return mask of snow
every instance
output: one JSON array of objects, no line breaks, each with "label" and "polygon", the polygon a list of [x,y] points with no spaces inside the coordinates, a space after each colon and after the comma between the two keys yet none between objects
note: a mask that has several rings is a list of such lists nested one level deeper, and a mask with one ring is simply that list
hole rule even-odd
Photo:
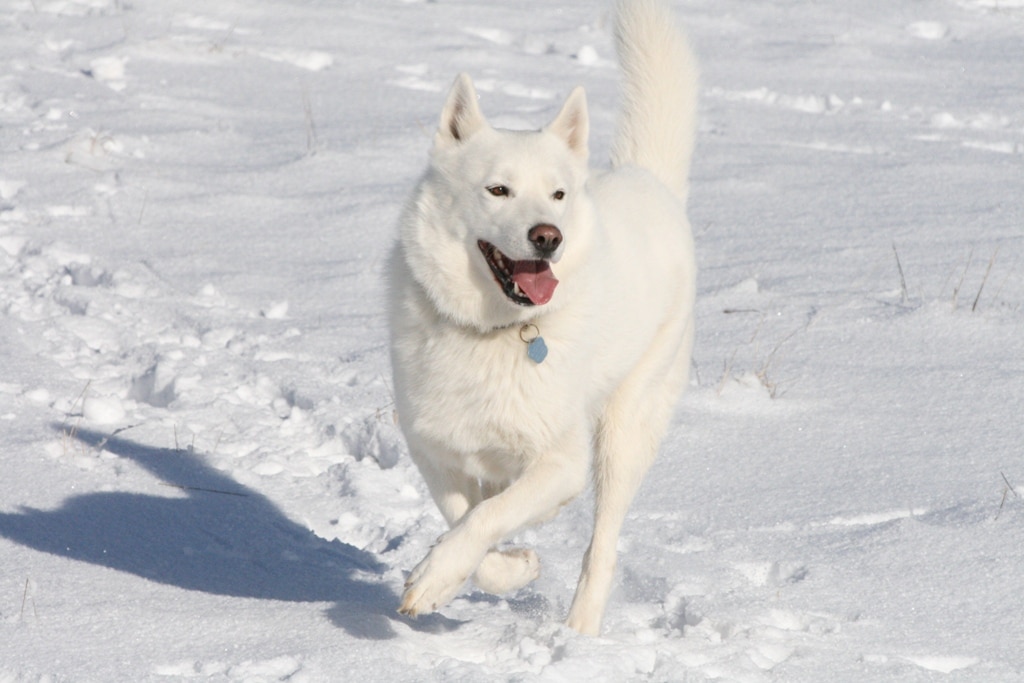
[{"label": "snow", "polygon": [[410,621],[395,614],[405,575],[444,527],[395,429],[382,305],[383,271],[399,207],[423,166],[444,91],[460,69],[474,74],[491,121],[514,128],[544,124],[575,84],[587,86],[596,161],[605,158],[616,102],[616,75],[605,7],[591,2],[237,1],[11,0],[0,12],[0,308],[0,681],[542,680],[547,681],[1017,681],[1024,678],[1024,309],[1024,3],[1014,0],[872,0],[848,3],[676,1],[703,63],[702,120],[690,201],[701,265],[695,379],[623,531],[618,580],[601,638],[582,638],[561,626],[590,531],[588,498],[516,540],[539,550],[543,576],[517,594],[499,599],[468,588],[439,614]]}]

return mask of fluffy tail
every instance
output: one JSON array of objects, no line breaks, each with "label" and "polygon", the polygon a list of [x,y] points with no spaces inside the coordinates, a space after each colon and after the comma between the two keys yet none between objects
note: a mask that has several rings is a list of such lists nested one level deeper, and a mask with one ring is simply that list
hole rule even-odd
[{"label": "fluffy tail", "polygon": [[685,201],[688,190],[688,177],[696,130],[698,79],[697,65],[686,38],[678,27],[673,13],[664,0],[618,0],[616,7],[615,36],[617,53],[623,76],[623,104],[617,131],[612,148],[612,162],[615,167],[632,163],[649,170]]}]

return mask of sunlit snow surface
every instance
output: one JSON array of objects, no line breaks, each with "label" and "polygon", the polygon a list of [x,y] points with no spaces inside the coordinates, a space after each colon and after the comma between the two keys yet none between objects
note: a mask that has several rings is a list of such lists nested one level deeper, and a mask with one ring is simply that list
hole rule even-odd
[{"label": "sunlit snow surface", "polygon": [[409,622],[395,613],[404,576],[444,528],[394,426],[382,301],[385,262],[400,205],[423,167],[444,92],[458,71],[470,71],[493,123],[522,129],[546,123],[576,83],[588,88],[595,164],[605,159],[618,96],[606,7],[590,1],[356,1],[11,0],[0,7],[0,527],[0,681],[624,681],[1020,681],[1024,677],[1024,4],[1018,0],[676,1],[702,62],[701,123],[690,201],[701,267],[694,380],[622,534],[618,582],[600,639],[580,638],[562,626],[590,530],[588,497],[517,540],[537,548],[544,566],[540,580],[505,600],[467,589],[439,614]]}]

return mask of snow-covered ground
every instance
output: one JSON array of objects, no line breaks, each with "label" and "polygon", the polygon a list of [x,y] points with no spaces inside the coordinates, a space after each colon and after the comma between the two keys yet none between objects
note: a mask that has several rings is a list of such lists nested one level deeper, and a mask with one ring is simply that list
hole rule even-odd
[{"label": "snow-covered ground", "polygon": [[383,265],[401,203],[421,170],[445,89],[459,70],[472,72],[493,123],[522,128],[546,122],[575,83],[588,87],[595,159],[604,159],[615,111],[616,77],[604,3],[575,0],[304,2],[300,0],[6,0],[0,14],[0,681],[481,681],[1021,681],[1024,677],[1024,4],[1021,0],[677,1],[703,65],[702,123],[690,202],[701,264],[696,378],[624,529],[618,585],[600,639],[579,637],[561,626],[590,529],[586,497],[518,540],[538,548],[544,571],[537,583],[503,600],[468,589],[439,614],[410,622],[395,613],[404,576],[444,527],[394,428],[382,300]]}]

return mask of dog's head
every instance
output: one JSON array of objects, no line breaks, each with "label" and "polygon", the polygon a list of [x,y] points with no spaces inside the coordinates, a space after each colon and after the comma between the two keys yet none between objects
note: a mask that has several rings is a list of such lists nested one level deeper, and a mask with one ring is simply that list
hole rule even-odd
[{"label": "dog's head", "polygon": [[587,172],[588,117],[583,89],[574,89],[553,121],[540,131],[511,131],[492,128],[481,113],[471,79],[463,74],[457,78],[448,96],[434,140],[430,166],[403,218],[401,241],[406,261],[440,313],[458,322],[485,330],[535,317],[538,307],[557,307],[559,298],[559,279],[571,273],[575,255],[589,239],[589,205],[583,195]]}]

